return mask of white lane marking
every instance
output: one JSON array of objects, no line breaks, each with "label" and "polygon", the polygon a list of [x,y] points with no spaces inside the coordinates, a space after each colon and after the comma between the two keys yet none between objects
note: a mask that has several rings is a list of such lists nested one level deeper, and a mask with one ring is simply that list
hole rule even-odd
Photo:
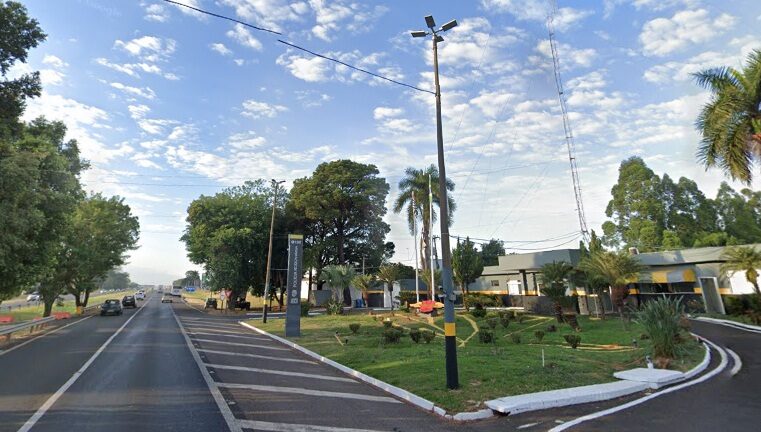
[{"label": "white lane marking", "polygon": [[[246,332],[236,331],[232,331],[232,329],[222,328],[209,326],[199,325],[186,325],[185,327],[189,329],[196,329],[209,331],[213,331],[217,332],[221,334],[234,334],[238,335]],[[237,328],[240,330],[240,327]]]},{"label": "white lane marking", "polygon": [[241,427],[248,429],[276,432],[381,432],[376,430],[349,428],[299,424],[283,423],[278,423],[261,421],[245,420],[241,419],[237,420]]},{"label": "white lane marking", "polygon": [[268,341],[269,339],[258,337],[252,336],[234,335],[230,335],[222,333],[198,332],[189,330],[188,333],[194,335],[201,335],[214,336],[225,337],[245,339],[263,341]]},{"label": "white lane marking", "polygon": [[205,339],[195,338],[194,340],[198,342],[212,343],[217,344],[233,346],[251,347],[255,348],[271,350],[282,351],[290,351],[286,348],[272,347],[270,346],[254,344],[221,341],[209,339]]},{"label": "white lane marking", "polygon": [[233,414],[215,383],[204,364],[177,316],[172,308],[173,315],[184,338],[189,350],[201,373],[211,394],[231,432],[242,432],[242,428],[237,422]]},{"label": "white lane marking", "polygon": [[721,325],[739,330],[760,334],[761,334],[761,327],[747,324],[740,323],[728,320],[710,318],[708,317],[696,317],[695,320],[709,323]]},{"label": "white lane marking", "polygon": [[86,362],[81,368],[77,371],[52,395],[46,400],[43,404],[25,423],[17,432],[28,432],[53,405],[78,379],[89,367],[121,331],[144,309],[141,307],[124,322],[100,347]]},{"label": "white lane marking", "polygon": [[301,388],[248,384],[226,383],[217,382],[216,385],[223,388],[251,390],[263,392],[285,393],[315,396],[328,397],[363,400],[379,402],[396,403],[403,403],[396,399],[389,397],[340,392],[324,391]]},{"label": "white lane marking", "polygon": [[530,423],[518,426],[517,429],[523,429],[535,426],[541,423],[537,422],[533,422],[535,423]]},{"label": "white lane marking", "polygon": [[728,359],[726,352],[720,347],[704,338],[701,337],[703,341],[719,352],[721,359],[720,364],[713,370],[695,379],[663,390],[609,409],[589,414],[564,423],[549,430],[548,432],[560,432],[586,421],[602,417],[631,407],[645,402],[649,400],[705,381],[720,373],[727,367]]},{"label": "white lane marking", "polygon": [[740,371],[742,367],[742,363],[741,359],[737,353],[732,350],[728,348],[726,349],[730,356],[732,357],[734,365],[730,371],[730,376],[734,376]]},{"label": "white lane marking", "polygon": [[182,324],[186,324],[191,322],[196,323],[208,323],[229,326],[235,326],[236,321],[224,320],[207,319],[201,318],[189,318],[185,317],[181,319]]},{"label": "white lane marking", "polygon": [[218,369],[223,369],[254,372],[269,374],[273,374],[287,376],[293,376],[325,380],[358,383],[357,381],[349,378],[338,377],[322,375],[275,370],[237,366],[232,366],[216,364],[206,364],[207,367]]},{"label": "white lane marking", "polygon": [[0,351],[0,356],[8,353],[14,350],[22,347],[36,340],[46,336],[52,334],[56,333],[58,331],[68,327],[82,322],[88,319],[93,317],[93,314],[86,317],[76,321],[57,328],[50,331],[23,342],[8,349],[4,351]]},{"label": "white lane marking", "polygon": [[222,351],[203,349],[200,348],[196,351],[214,354],[225,355],[238,356],[255,358],[273,360],[281,361],[286,362],[293,362],[311,364],[316,364],[316,362],[306,360],[285,358],[272,356],[259,355],[253,354],[241,353]]}]

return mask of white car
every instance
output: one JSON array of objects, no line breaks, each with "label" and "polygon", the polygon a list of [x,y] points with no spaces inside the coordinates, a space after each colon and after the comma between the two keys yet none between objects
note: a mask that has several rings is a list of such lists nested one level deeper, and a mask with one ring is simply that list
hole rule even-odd
[{"label": "white car", "polygon": [[32,293],[28,295],[26,299],[27,302],[33,302],[41,301],[41,297],[39,293]]},{"label": "white car", "polygon": [[140,291],[139,291],[135,293],[134,296],[136,300],[145,300],[145,293]]}]

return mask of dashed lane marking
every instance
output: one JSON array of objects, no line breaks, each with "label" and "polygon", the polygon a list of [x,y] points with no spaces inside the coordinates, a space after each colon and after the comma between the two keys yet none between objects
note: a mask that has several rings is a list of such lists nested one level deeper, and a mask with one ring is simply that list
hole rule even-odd
[{"label": "dashed lane marking", "polygon": [[248,367],[223,365],[217,364],[206,364],[207,367],[218,369],[223,369],[271,374],[287,376],[292,376],[316,379],[345,382],[358,383],[357,381],[349,378],[303,373],[275,370]]},{"label": "dashed lane marking", "polygon": [[232,352],[224,351],[212,350],[197,348],[196,351],[204,353],[237,356],[255,358],[273,360],[281,361],[286,362],[303,363],[308,364],[316,364],[316,362],[305,360],[262,355],[243,353]]},{"label": "dashed lane marking", "polygon": [[194,341],[201,342],[218,344],[232,346],[250,347],[262,349],[281,351],[288,351],[290,349],[256,344],[221,341],[211,339],[207,339],[195,338]]},{"label": "dashed lane marking", "polygon": [[381,432],[376,430],[349,428],[345,428],[325,426],[299,424],[266,422],[264,421],[242,420],[239,419],[238,422],[241,427],[245,429],[251,429],[263,431],[278,432]]},{"label": "dashed lane marking", "polygon": [[270,386],[250,384],[222,383],[219,382],[215,384],[220,388],[236,389],[251,390],[263,392],[282,393],[296,394],[313,396],[330,397],[363,400],[378,402],[395,403],[403,403],[400,401],[390,397],[340,392],[324,391],[301,388],[274,386]]},{"label": "dashed lane marking", "polygon": [[198,325],[185,325],[189,329],[196,329],[200,330],[213,331],[217,332],[221,334],[225,333],[228,334],[244,334],[247,332],[241,332],[239,326],[237,331],[231,331],[234,329],[221,328],[208,326]]},{"label": "dashed lane marking", "polygon": [[189,334],[196,335],[217,336],[224,337],[236,338],[253,340],[264,341],[268,341],[272,339],[270,339],[259,337],[254,336],[234,335],[230,335],[222,333],[199,332],[193,331],[188,331]]},{"label": "dashed lane marking", "polygon": [[733,366],[731,370],[730,369],[730,374],[731,376],[735,376],[741,370],[742,366],[742,362],[740,357],[737,353],[732,350],[728,348],[726,348],[727,351],[732,358],[733,360]]}]

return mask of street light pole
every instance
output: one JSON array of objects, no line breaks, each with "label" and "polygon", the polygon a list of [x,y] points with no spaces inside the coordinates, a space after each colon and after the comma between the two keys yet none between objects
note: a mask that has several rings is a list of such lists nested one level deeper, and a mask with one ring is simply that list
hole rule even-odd
[{"label": "street light pole", "polygon": [[440,223],[442,248],[442,282],[444,293],[444,320],[447,388],[452,389],[459,388],[458,368],[457,364],[454,302],[455,298],[451,267],[451,252],[449,238],[448,200],[447,195],[442,125],[441,112],[441,92],[440,88],[437,44],[445,39],[438,34],[449,30],[457,26],[456,20],[449,21],[436,31],[435,22],[432,16],[425,16],[426,24],[430,31],[412,31],[412,37],[422,37],[431,35],[433,48],[434,74],[437,132],[437,150],[438,154]]},{"label": "street light pole", "polygon": [[274,226],[275,211],[276,209],[278,185],[285,182],[272,179],[273,199],[270,231],[269,236],[269,244],[266,269],[265,284],[263,303],[263,323],[267,323],[267,300],[270,284],[271,263],[272,255],[272,249]]}]

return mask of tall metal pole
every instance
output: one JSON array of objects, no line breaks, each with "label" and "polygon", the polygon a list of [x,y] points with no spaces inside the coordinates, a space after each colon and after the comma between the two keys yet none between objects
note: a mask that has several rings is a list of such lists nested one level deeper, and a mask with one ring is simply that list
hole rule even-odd
[{"label": "tall metal pole", "polygon": [[429,248],[429,254],[430,272],[431,276],[430,281],[430,285],[431,295],[429,299],[435,301],[435,279],[434,260],[434,256],[433,251],[434,247],[433,240],[434,242],[433,227],[433,199],[431,183],[431,176],[429,175],[429,236],[428,240]]},{"label": "tall metal pole", "polygon": [[412,194],[412,211],[413,225],[414,241],[415,245],[414,249],[415,259],[415,284],[416,302],[419,303],[420,302],[419,289],[419,274],[418,276],[419,268],[418,270],[419,265],[417,243],[418,239],[417,236],[416,215],[415,208],[416,210],[415,193],[413,189]]},{"label": "tall metal pole", "polygon": [[269,244],[266,269],[265,284],[263,303],[263,323],[267,323],[267,300],[270,286],[271,272],[272,246],[273,241],[274,223],[275,213],[277,201],[277,195],[278,185],[283,182],[278,182],[272,178],[273,195],[271,222],[269,237]]},{"label": "tall metal pole", "polygon": [[442,125],[441,110],[441,91],[440,87],[437,45],[439,36],[434,33],[432,36],[433,46],[436,110],[437,132],[438,167],[439,175],[439,197],[441,241],[442,251],[442,279],[445,298],[445,315],[444,319],[445,337],[446,369],[447,388],[454,389],[459,387],[459,382],[456,349],[456,336],[454,302],[456,298],[453,291],[453,283],[451,267],[451,253],[449,237],[448,199],[446,186],[447,180],[445,166]]}]

